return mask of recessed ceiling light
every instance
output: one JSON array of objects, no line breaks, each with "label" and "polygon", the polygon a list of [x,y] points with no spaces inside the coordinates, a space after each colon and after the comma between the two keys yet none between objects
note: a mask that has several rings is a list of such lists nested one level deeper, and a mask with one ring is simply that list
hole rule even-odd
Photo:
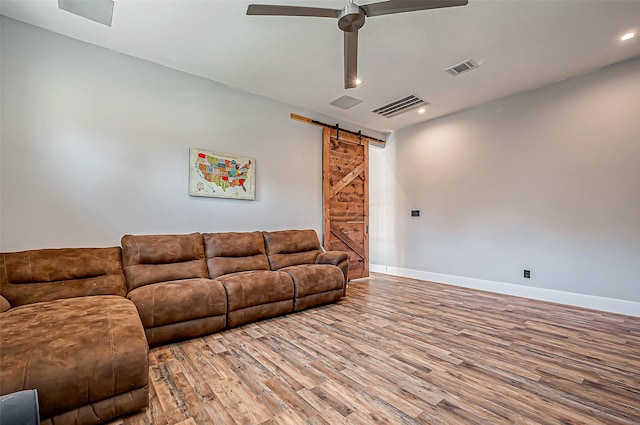
[{"label": "recessed ceiling light", "polygon": [[419,113],[421,114],[426,112],[427,111],[423,108],[421,108],[418,110],[418,114]]},{"label": "recessed ceiling light", "polygon": [[635,37],[635,33],[631,32],[626,34],[621,37],[621,40],[624,41],[631,39]]},{"label": "recessed ceiling light", "polygon": [[360,85],[362,82],[360,79],[356,79],[356,85]]}]

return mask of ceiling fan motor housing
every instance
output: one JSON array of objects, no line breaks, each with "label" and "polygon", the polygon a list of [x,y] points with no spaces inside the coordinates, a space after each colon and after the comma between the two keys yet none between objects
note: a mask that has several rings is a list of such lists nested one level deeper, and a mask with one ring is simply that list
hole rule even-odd
[{"label": "ceiling fan motor housing", "polygon": [[338,25],[341,30],[347,32],[353,32],[357,31],[364,25],[365,21],[365,14],[363,10],[358,6],[352,3],[350,3],[344,8],[338,17]]}]

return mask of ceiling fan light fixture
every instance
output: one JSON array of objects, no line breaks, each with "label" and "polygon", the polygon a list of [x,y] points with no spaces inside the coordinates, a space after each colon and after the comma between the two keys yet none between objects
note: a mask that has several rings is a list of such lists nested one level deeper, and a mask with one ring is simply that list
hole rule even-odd
[{"label": "ceiling fan light fixture", "polygon": [[631,32],[624,35],[620,38],[622,42],[623,41],[626,41],[635,37],[635,33]]}]

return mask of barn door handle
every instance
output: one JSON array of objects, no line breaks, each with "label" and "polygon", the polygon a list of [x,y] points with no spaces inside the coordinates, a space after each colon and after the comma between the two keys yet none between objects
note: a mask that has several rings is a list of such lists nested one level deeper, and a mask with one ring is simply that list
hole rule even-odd
[{"label": "barn door handle", "polygon": [[347,221],[348,224],[363,224],[366,222],[362,221]]}]

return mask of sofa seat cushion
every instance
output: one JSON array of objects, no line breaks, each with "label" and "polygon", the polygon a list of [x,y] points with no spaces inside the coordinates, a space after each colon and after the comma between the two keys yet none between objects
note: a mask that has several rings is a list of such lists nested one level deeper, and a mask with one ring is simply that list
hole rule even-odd
[{"label": "sofa seat cushion", "polygon": [[292,278],[287,273],[272,271],[250,271],[230,274],[222,276],[216,279],[224,285],[227,293],[228,307],[228,311],[234,311],[239,309],[268,303],[293,299],[294,290]]},{"label": "sofa seat cushion", "polygon": [[139,287],[129,292],[128,297],[136,306],[145,329],[186,321],[220,315],[225,315],[227,310],[226,295],[224,288],[220,282],[206,278],[197,278],[193,279],[186,279],[147,285]]},{"label": "sofa seat cushion", "polygon": [[337,266],[323,264],[313,265],[305,265],[291,266],[279,270],[287,273],[292,277],[295,288],[295,298],[300,298],[306,296],[334,290],[342,290],[345,284],[343,275],[341,270]]},{"label": "sofa seat cushion", "polygon": [[125,298],[117,296],[90,296],[35,303],[14,308],[0,315],[0,395],[34,387],[39,394],[41,416],[43,420],[80,407],[140,388],[146,388],[148,380],[148,344],[135,306]]},{"label": "sofa seat cushion", "polygon": [[235,326],[252,321],[289,313],[293,310],[294,287],[292,279],[289,274],[277,271],[248,271],[224,275],[215,279],[223,283],[227,293],[228,307],[228,326]]},{"label": "sofa seat cushion", "polygon": [[293,278],[295,294],[294,299],[294,311],[299,311],[306,308],[339,300],[344,295],[345,281],[344,276],[340,268],[335,266],[322,264],[312,265],[307,264],[287,267],[279,270],[287,273]]}]

